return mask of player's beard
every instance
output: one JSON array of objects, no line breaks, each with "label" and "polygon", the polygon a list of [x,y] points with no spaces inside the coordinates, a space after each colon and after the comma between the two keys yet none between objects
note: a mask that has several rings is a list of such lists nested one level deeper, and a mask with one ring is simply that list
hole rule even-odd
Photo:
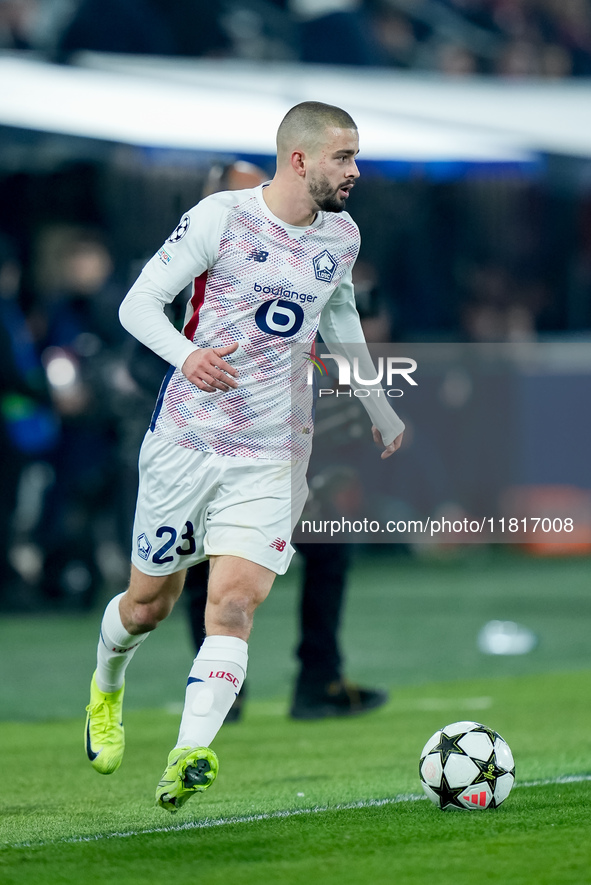
[{"label": "player's beard", "polygon": [[346,199],[338,196],[338,191],[348,183],[342,182],[336,189],[331,185],[328,179],[324,174],[319,176],[310,178],[309,187],[309,192],[320,211],[333,212],[337,213],[343,211],[346,205]]}]

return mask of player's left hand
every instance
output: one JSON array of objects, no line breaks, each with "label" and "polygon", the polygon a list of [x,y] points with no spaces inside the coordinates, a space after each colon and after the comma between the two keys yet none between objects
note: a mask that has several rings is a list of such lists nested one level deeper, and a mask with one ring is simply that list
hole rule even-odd
[{"label": "player's left hand", "polygon": [[[387,446],[384,447],[384,450],[381,455],[381,459],[385,459],[389,457],[400,448],[404,433],[403,431]],[[381,446],[384,446],[383,439],[381,433],[376,426],[372,426],[372,435],[375,443]]]}]

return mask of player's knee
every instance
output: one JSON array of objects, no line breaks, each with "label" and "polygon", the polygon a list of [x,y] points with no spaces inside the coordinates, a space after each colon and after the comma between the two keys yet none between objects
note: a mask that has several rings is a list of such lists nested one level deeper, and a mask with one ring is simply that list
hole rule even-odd
[{"label": "player's knee", "polygon": [[161,621],[165,619],[170,612],[172,607],[167,599],[160,599],[147,603],[134,603],[131,613],[131,619],[138,633],[150,632],[155,629]]},{"label": "player's knee", "polygon": [[185,572],[177,573],[167,577],[163,580],[144,575],[132,567],[132,576],[130,585],[120,604],[120,612],[123,623],[127,630],[133,634],[150,632],[156,628],[170,613],[181,592],[184,581]]},{"label": "player's knee", "polygon": [[263,600],[258,593],[243,590],[234,592],[228,591],[209,601],[215,610],[216,620],[224,624],[230,630],[242,630],[250,625],[254,611]]}]

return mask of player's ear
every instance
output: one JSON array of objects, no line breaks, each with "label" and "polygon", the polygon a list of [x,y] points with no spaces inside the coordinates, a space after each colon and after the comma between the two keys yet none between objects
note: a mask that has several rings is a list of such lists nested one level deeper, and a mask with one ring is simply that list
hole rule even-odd
[{"label": "player's ear", "polygon": [[290,159],[291,165],[294,170],[298,175],[303,177],[306,172],[306,157],[303,151],[293,151]]}]

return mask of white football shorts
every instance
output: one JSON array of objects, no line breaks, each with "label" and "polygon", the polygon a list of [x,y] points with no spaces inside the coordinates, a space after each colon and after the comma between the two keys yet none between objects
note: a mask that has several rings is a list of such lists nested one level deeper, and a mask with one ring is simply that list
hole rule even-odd
[{"label": "white football shorts", "polygon": [[272,461],[243,457],[228,457],[178,446],[148,431],[141,447],[139,459],[139,486],[132,540],[132,562],[142,572],[149,575],[167,575],[189,567],[210,556],[233,555],[260,564],[280,575],[286,572],[294,552],[290,542],[292,530],[303,509],[307,495],[306,462]]}]

